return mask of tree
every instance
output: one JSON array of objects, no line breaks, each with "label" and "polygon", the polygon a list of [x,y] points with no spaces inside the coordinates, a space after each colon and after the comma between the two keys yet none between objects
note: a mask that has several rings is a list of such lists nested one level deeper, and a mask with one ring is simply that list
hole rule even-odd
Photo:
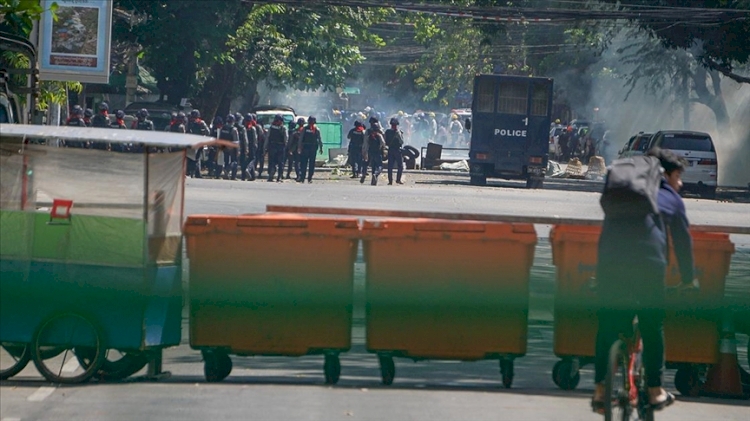
[{"label": "tree", "polygon": [[361,43],[381,44],[382,40],[368,32],[367,27],[389,13],[381,9],[361,10],[345,7],[322,7],[313,5],[307,8],[294,8],[278,5],[251,5],[239,0],[212,2],[189,0],[116,0],[116,6],[140,18],[117,31],[117,36],[142,45],[144,63],[152,69],[160,90],[173,103],[184,97],[192,97],[207,116],[228,111],[230,100],[241,96],[254,94],[257,83],[267,80],[279,87],[318,88],[333,89],[341,84],[354,65],[364,60],[357,46]]}]

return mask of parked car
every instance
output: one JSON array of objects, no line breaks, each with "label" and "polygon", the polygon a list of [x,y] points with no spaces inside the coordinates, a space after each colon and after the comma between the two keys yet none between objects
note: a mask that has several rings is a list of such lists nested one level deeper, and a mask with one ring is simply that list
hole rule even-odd
[{"label": "parked car", "polygon": [[260,106],[253,108],[252,112],[256,115],[258,123],[262,125],[265,129],[269,128],[276,114],[279,114],[283,117],[285,126],[288,126],[290,122],[295,121],[297,117],[295,110],[293,108],[286,106],[278,106],[273,105],[269,106]]},{"label": "parked car", "polygon": [[632,156],[642,155],[646,153],[649,148],[650,141],[653,135],[652,133],[639,132],[639,133],[631,137],[628,142],[619,153],[619,158],[624,158]]},{"label": "parked car", "polygon": [[[171,121],[171,113],[179,111],[178,108],[167,102],[134,102],[127,105],[123,111],[124,111],[126,115],[135,116],[138,111],[145,108],[149,113],[149,118],[154,124],[155,130],[160,131],[164,129]],[[189,113],[189,110],[184,112]]]},{"label": "parked car", "polygon": [[670,150],[687,161],[687,165],[682,177],[683,185],[683,191],[697,193],[702,197],[711,198],[715,197],[718,179],[718,161],[714,144],[709,134],[695,131],[658,131],[651,139],[648,148],[658,147],[664,149]]}]

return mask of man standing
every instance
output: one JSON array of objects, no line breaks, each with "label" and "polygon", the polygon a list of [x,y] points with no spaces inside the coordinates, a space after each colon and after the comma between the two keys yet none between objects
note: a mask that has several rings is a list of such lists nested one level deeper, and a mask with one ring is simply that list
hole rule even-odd
[{"label": "man standing", "polygon": [[169,131],[175,133],[186,133],[186,116],[183,112],[179,112],[176,117],[172,122],[169,128]]},{"label": "man standing", "polygon": [[363,124],[359,121],[355,119],[354,126],[349,132],[347,136],[349,141],[348,150],[348,161],[352,168],[352,174],[351,178],[358,178],[363,170],[362,148],[365,140],[365,129]]},{"label": "man standing", "polygon": [[243,180],[246,179],[253,182],[256,178],[255,167],[256,163],[258,144],[258,132],[255,123],[256,123],[254,114],[247,113],[243,121],[245,127],[247,139],[247,152],[246,165],[243,169]]},{"label": "man standing", "polygon": [[[227,116],[219,133],[219,139],[225,140],[231,142],[239,147],[239,133],[234,125],[235,121],[234,115],[230,113]],[[232,148],[228,150],[223,148],[224,162],[223,160],[224,168],[224,179],[230,178],[232,180],[236,180],[237,164],[237,148]]]},{"label": "man standing", "polygon": [[154,127],[153,123],[149,118],[149,114],[147,109],[143,108],[137,112],[136,116],[136,120],[131,124],[131,129],[136,130],[149,131],[153,131]]},{"label": "man standing", "polygon": [[282,182],[284,166],[284,157],[288,140],[288,133],[281,114],[276,114],[268,132],[265,143],[264,148],[268,153],[269,158],[268,177],[268,182],[273,182],[274,175],[278,169],[277,182]]},{"label": "man standing", "polygon": [[397,166],[397,173],[396,184],[404,184],[401,180],[403,171],[403,159],[402,152],[403,142],[403,133],[398,129],[399,123],[398,119],[393,118],[389,121],[391,126],[385,133],[385,143],[388,149],[388,185],[393,185],[393,168]]},{"label": "man standing", "polygon": [[298,151],[301,161],[300,167],[301,171],[300,177],[296,181],[302,183],[307,176],[308,183],[312,183],[312,179],[315,171],[315,165],[316,151],[322,152],[323,146],[320,132],[316,126],[316,118],[311,115],[308,119],[308,126],[303,130]]},{"label": "man standing", "polygon": [[248,141],[247,130],[244,124],[244,119],[241,113],[237,112],[235,115],[235,128],[237,129],[239,141],[239,148],[235,153],[238,162],[237,165],[240,172],[241,180],[245,181],[247,177],[245,169],[248,162]]},{"label": "man standing", "polygon": [[290,175],[293,167],[295,172],[295,180],[299,178],[301,173],[300,170],[300,157],[298,151],[299,146],[301,141],[301,137],[304,130],[305,120],[300,117],[297,121],[295,127],[289,137],[289,142],[287,146],[287,157],[288,165],[286,179],[290,179]]},{"label": "man standing", "polygon": [[[71,111],[71,115],[66,122],[65,126],[82,127],[87,127],[87,125],[83,119],[83,115],[84,111],[80,106],[76,105]],[[87,148],[87,143],[83,141],[65,141],[63,146],[74,148]]]},{"label": "man standing", "polygon": [[[91,121],[92,127],[101,128],[110,128],[110,122],[108,112],[108,105],[105,101],[99,104],[99,113],[93,117]],[[105,142],[93,142],[91,146],[92,149],[105,150],[109,150],[109,144]]]},{"label": "man standing", "polygon": [[[371,185],[377,185],[377,180],[382,170],[383,163],[382,161],[385,148],[385,142],[378,122],[374,122],[369,132],[369,134],[365,139],[362,150],[363,152],[363,161],[369,164],[372,171],[372,176]],[[360,180],[360,183],[364,183],[367,173],[367,166],[364,166]]]},{"label": "man standing", "polygon": [[[189,151],[187,153],[188,160],[187,164],[187,175],[196,178],[202,178],[201,171],[202,163],[205,154],[204,147],[200,146],[195,152]],[[209,136],[209,129],[206,123],[201,119],[199,110],[193,109],[190,113],[186,130],[187,133],[200,136]]]},{"label": "man standing", "polygon": [[93,110],[90,108],[86,108],[83,115],[83,120],[87,128],[88,127],[92,127],[92,119],[94,115]]}]

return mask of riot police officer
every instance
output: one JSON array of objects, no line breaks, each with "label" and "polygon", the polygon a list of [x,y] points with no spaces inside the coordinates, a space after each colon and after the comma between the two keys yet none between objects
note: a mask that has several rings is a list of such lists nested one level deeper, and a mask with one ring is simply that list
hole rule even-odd
[{"label": "riot police officer", "polygon": [[300,144],[298,147],[298,152],[300,155],[300,166],[301,174],[296,181],[302,183],[307,177],[308,183],[312,183],[312,179],[315,169],[316,150],[322,152],[322,141],[320,132],[316,126],[316,118],[311,115],[308,119],[308,124],[304,129],[301,136]]},{"label": "riot police officer", "polygon": [[[223,171],[224,156],[222,147],[218,146],[210,146],[208,153],[208,165],[209,175],[215,178],[220,178]],[[223,119],[217,115],[213,120],[211,129],[210,136],[219,139],[221,135],[221,131],[223,127]]]},{"label": "riot police officer", "polygon": [[385,143],[388,149],[388,184],[393,185],[393,168],[397,167],[397,173],[396,184],[404,184],[401,180],[403,171],[403,158],[402,154],[403,140],[403,133],[398,129],[399,121],[395,118],[391,118],[390,123],[391,127],[386,130],[384,137]]},{"label": "riot police officer", "polygon": [[171,124],[169,128],[169,132],[180,133],[187,133],[186,126],[187,120],[184,112],[179,112],[174,120]]},{"label": "riot police officer", "polygon": [[123,110],[117,110],[115,116],[115,121],[111,122],[109,126],[110,128],[121,129],[127,129],[127,127],[124,121],[125,114]]},{"label": "riot police officer", "polygon": [[[110,126],[109,114],[108,113],[109,108],[107,102],[103,102],[98,105],[99,113],[92,118],[92,127],[103,128],[109,128]],[[105,150],[109,150],[109,144],[104,142],[93,142],[91,145],[92,149]]]},{"label": "riot police officer", "polygon": [[[230,178],[234,181],[236,179],[237,165],[237,148],[224,148],[223,152],[224,158],[224,174],[223,176],[225,179]],[[228,141],[238,146],[239,146],[239,135],[237,130],[234,125],[235,121],[234,115],[230,113],[227,116],[222,127],[219,132],[219,139]]]},{"label": "riot police officer", "polygon": [[132,124],[131,129],[138,130],[150,131],[154,131],[154,126],[153,122],[149,118],[149,113],[147,109],[143,108],[137,112],[136,116],[136,120]]},{"label": "riot police officer", "polygon": [[[83,119],[84,110],[80,106],[76,105],[71,111],[71,115],[66,122],[65,126],[82,127],[88,127]],[[63,146],[74,148],[85,148],[88,146],[86,141],[65,141]]]},{"label": "riot police officer", "polygon": [[[204,147],[199,147],[194,153],[191,151],[187,151],[188,162],[187,163],[187,175],[196,178],[202,178],[201,172],[202,162],[205,156],[205,152]],[[191,110],[186,128],[187,133],[200,136],[208,136],[210,131],[205,122],[201,119],[199,110],[194,109]]]},{"label": "riot police officer", "polygon": [[296,123],[296,127],[290,125],[292,132],[289,137],[290,139],[287,148],[287,157],[288,165],[286,179],[290,179],[290,175],[293,167],[295,172],[295,180],[299,178],[301,173],[300,170],[300,156],[298,152],[302,134],[304,130],[305,122],[304,118],[299,117]]},{"label": "riot police officer", "polygon": [[253,182],[256,178],[256,173],[255,169],[256,161],[256,157],[258,146],[258,132],[255,126],[255,115],[248,113],[243,120],[243,123],[245,127],[247,140],[247,151],[246,164],[243,168],[243,180],[246,179]]},{"label": "riot police officer", "polygon": [[[368,164],[372,171],[372,176],[371,185],[377,185],[377,180],[382,170],[383,163],[382,161],[385,148],[385,142],[378,122],[374,122],[369,130],[369,134],[365,139],[362,150],[363,152],[363,160]],[[360,179],[360,183],[364,183],[365,179],[367,176],[367,166],[365,166]]]},{"label": "riot police officer", "polygon": [[94,115],[93,110],[90,108],[85,108],[83,116],[83,120],[86,126],[88,127],[92,127],[92,119]]},{"label": "riot police officer", "polygon": [[362,151],[365,137],[365,127],[359,120],[355,120],[354,127],[349,132],[347,136],[349,141],[348,150],[348,161],[352,168],[352,173],[351,178],[357,178],[361,176],[363,169]]},{"label": "riot police officer", "polygon": [[242,114],[238,112],[239,113],[235,113],[235,128],[237,129],[239,142],[239,149],[234,153],[237,155],[238,167],[240,171],[241,180],[245,181],[247,178],[245,169],[248,164],[248,140],[247,131]]},{"label": "riot police officer", "polygon": [[284,157],[288,140],[288,133],[281,114],[276,114],[267,134],[264,149],[268,151],[269,161],[268,173],[269,172],[268,182],[272,182],[277,169],[278,171],[276,182],[281,182],[284,168]]}]

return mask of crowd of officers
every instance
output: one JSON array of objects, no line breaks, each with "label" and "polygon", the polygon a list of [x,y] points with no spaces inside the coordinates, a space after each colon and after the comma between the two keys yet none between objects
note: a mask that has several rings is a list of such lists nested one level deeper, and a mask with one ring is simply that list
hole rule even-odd
[{"label": "crowd of officers", "polygon": [[[268,157],[267,182],[281,182],[285,179],[291,179],[292,169],[295,175],[294,181],[313,183],[316,156],[323,151],[321,132],[316,126],[316,118],[311,116],[306,119],[300,118],[286,126],[282,116],[277,114],[268,129],[258,123],[256,114],[229,114],[225,118],[215,117],[210,126],[202,120],[199,110],[193,110],[187,115],[181,112],[173,114],[171,121],[163,130],[171,132],[210,136],[229,143],[199,149],[194,153],[188,153],[187,176],[202,178],[204,168],[208,177],[234,180],[238,179],[252,181],[263,177],[265,156]],[[388,184],[393,185],[393,169],[397,170],[395,183],[402,184],[404,134],[399,128],[399,119],[390,118],[390,128],[384,131],[377,117],[373,116],[369,120],[369,129],[357,119],[348,134],[348,164],[352,170],[351,178],[359,178],[363,184],[368,176],[368,167],[372,176],[371,185],[376,185],[384,165],[384,159],[388,162]],[[124,121],[125,113],[121,110],[116,111],[114,120],[110,118],[108,103],[101,103],[95,116],[90,109],[84,110],[78,106],[73,107],[66,126],[92,127],[154,131],[155,127],[146,108],[139,111],[129,128]],[[108,145],[104,143],[86,144],[74,141],[68,142],[63,146],[78,148],[110,149],[120,152],[142,152],[138,145]]]}]

